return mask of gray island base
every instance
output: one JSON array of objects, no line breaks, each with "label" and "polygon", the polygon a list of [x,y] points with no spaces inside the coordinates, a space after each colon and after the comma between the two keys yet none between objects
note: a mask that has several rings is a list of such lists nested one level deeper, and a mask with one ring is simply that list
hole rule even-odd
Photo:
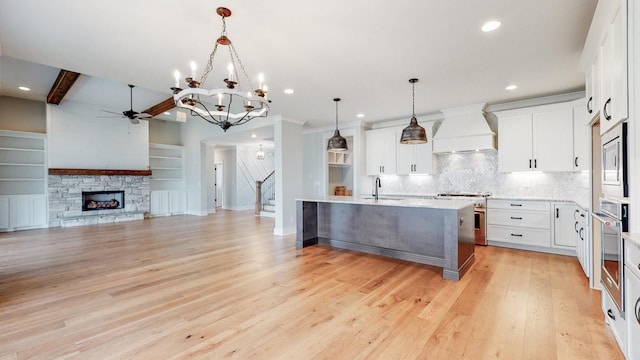
[{"label": "gray island base", "polygon": [[431,265],[443,268],[443,278],[458,282],[474,261],[474,210],[472,202],[463,200],[431,199],[376,200],[345,197],[328,197],[326,198],[297,200],[297,229],[296,246],[300,248],[320,244]]}]

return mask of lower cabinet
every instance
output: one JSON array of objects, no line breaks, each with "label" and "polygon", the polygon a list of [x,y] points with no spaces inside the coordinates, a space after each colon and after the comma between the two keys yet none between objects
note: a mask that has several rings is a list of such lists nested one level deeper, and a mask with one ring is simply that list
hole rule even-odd
[{"label": "lower cabinet", "polygon": [[0,197],[0,230],[8,231],[43,227],[47,227],[47,204],[45,195],[35,194],[33,195],[9,195]]},{"label": "lower cabinet", "polygon": [[602,290],[602,310],[604,314],[605,321],[609,326],[620,348],[624,353],[626,346],[626,337],[627,333],[626,328],[626,323],[625,319],[606,290]]},{"label": "lower cabinet", "polygon": [[625,238],[625,267],[624,271],[625,281],[625,292],[627,335],[627,348],[626,357],[633,360],[640,359],[640,242],[632,244]]},{"label": "lower cabinet", "polygon": [[561,203],[552,203],[552,214],[554,221],[553,236],[552,247],[574,251],[576,248],[575,223],[575,219],[574,215],[577,208],[573,203],[563,202]]},{"label": "lower cabinet", "polygon": [[185,191],[179,190],[156,190],[152,191],[151,190],[150,205],[151,216],[167,216],[180,214],[184,214],[186,210],[186,195]]},{"label": "lower cabinet", "polygon": [[591,239],[589,231],[589,218],[590,220],[589,212],[577,206],[574,212],[574,225],[573,225],[576,244],[576,251],[578,259],[587,278],[591,279],[592,257],[592,245],[590,239]]},{"label": "lower cabinet", "polygon": [[531,246],[545,248],[549,248],[551,244],[551,228],[550,205],[549,201],[494,200],[490,198],[487,202],[487,239],[490,245],[495,245],[521,247],[527,247]]}]

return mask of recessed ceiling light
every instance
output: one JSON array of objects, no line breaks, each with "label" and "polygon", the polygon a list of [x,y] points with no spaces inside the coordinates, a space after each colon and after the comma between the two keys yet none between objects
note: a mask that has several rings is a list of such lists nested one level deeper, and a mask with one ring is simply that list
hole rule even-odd
[{"label": "recessed ceiling light", "polygon": [[284,92],[286,94],[293,94],[294,92],[294,90],[292,89],[285,89]]},{"label": "recessed ceiling light", "polygon": [[256,138],[256,135],[254,134],[251,135],[252,138]]},{"label": "recessed ceiling light", "polygon": [[164,112],[165,115],[170,115],[171,113],[167,111],[168,112]]},{"label": "recessed ceiling light", "polygon": [[489,32],[493,31],[497,29],[501,26],[502,23],[501,22],[496,20],[491,20],[493,21],[489,21],[484,24],[483,25],[481,29],[484,32]]},{"label": "recessed ceiling light", "polygon": [[509,86],[505,87],[505,90],[510,91],[517,89],[517,85],[507,85]]},{"label": "recessed ceiling light", "polygon": [[359,114],[357,114],[356,117],[361,118],[363,118],[365,115],[361,113]]},{"label": "recessed ceiling light", "polygon": [[25,86],[19,86],[19,89],[23,91],[30,91],[31,89]]}]

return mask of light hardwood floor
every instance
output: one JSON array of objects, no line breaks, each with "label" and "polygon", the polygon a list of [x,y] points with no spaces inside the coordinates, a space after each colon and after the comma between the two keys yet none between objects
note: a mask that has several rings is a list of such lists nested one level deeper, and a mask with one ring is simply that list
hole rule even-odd
[{"label": "light hardwood floor", "polygon": [[181,216],[115,224],[27,231],[0,234],[0,359],[181,359],[186,358],[227,359],[623,359],[602,317],[599,292],[589,289],[576,258],[492,247],[476,247],[476,262],[460,282],[443,281],[440,268],[320,246],[295,249],[295,236],[278,237],[273,235],[274,219],[253,217],[253,211],[222,211],[207,217]]}]

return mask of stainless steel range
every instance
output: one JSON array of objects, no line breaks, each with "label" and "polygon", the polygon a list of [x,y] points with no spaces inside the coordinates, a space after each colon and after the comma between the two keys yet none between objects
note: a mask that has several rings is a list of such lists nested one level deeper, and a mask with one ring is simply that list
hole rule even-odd
[{"label": "stainless steel range", "polygon": [[467,199],[474,202],[474,213],[475,245],[487,245],[486,238],[486,215],[485,211],[486,207],[486,201],[490,194],[488,193],[455,193],[441,193],[437,194],[437,198],[448,199]]}]

